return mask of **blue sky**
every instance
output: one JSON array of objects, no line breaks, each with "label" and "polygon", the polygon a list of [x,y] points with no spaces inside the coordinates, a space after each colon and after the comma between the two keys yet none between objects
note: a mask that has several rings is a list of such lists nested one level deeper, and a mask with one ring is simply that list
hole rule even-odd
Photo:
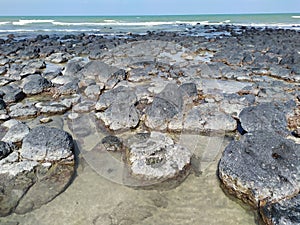
[{"label": "blue sky", "polygon": [[286,13],[290,12],[295,13],[300,13],[300,0],[1,0],[0,11],[0,16],[15,15],[146,15],[185,14],[213,14],[252,13]]}]

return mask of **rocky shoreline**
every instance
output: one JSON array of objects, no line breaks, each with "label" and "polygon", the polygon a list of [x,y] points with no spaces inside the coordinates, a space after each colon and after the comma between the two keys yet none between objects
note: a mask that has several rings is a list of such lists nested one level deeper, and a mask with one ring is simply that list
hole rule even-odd
[{"label": "rocky shoreline", "polygon": [[[193,170],[201,174],[206,164],[218,149],[205,149],[206,155],[197,155],[193,148],[182,145],[178,136],[199,134],[220,137],[230,136],[234,139],[226,148],[219,164],[218,173],[224,187],[239,198],[257,208],[266,224],[282,224],[283,220],[295,225],[300,219],[296,210],[292,217],[289,212],[298,205],[299,179],[298,163],[299,111],[299,87],[300,75],[299,32],[292,30],[261,29],[242,27],[237,30],[229,26],[224,26],[217,29],[232,34],[210,38],[190,36],[172,32],[150,32],[146,35],[128,34],[127,38],[121,37],[108,38],[92,35],[67,35],[62,37],[41,35],[34,38],[14,39],[12,34],[6,39],[0,39],[0,118],[1,122],[0,163],[0,215],[5,216],[13,212],[24,213],[40,207],[65,190],[75,175],[76,156],[73,137],[80,152],[89,161],[96,154],[104,156],[104,152],[121,155],[123,163],[118,169],[128,171],[119,178],[129,186],[147,186],[185,177]],[[85,144],[95,142],[94,149],[84,149]],[[92,140],[88,138],[91,134],[96,134]]]}]

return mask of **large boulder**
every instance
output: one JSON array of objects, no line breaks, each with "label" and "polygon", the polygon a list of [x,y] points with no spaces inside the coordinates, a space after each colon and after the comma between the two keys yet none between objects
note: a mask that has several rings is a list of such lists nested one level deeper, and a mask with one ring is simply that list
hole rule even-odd
[{"label": "large boulder", "polygon": [[172,139],[165,134],[157,132],[153,132],[149,134],[140,134],[132,138],[129,142],[127,157],[128,157],[128,161],[132,175],[141,179],[148,180],[159,181],[163,181],[168,179],[177,177],[187,169],[189,168],[191,158],[192,154],[188,149],[175,143]]},{"label": "large boulder", "polygon": [[148,108],[146,112],[146,118],[145,122],[146,126],[152,129],[163,130],[167,128],[167,125],[170,120],[181,112],[183,107],[183,98],[182,93],[178,86],[175,84],[169,83],[171,84],[167,84],[165,88],[156,96],[154,98],[152,103]]},{"label": "large boulder", "polygon": [[51,83],[46,79],[39,75],[31,75],[26,78],[23,88],[23,92],[28,95],[32,95],[40,93],[44,91],[45,89],[50,87],[51,85]]},{"label": "large boulder", "polygon": [[1,155],[0,164],[0,216],[6,216],[14,212],[20,214],[26,213],[30,211],[38,208],[50,201],[63,191],[68,185],[74,173],[74,168],[73,141],[71,136],[67,133],[59,129],[41,126],[32,129],[30,133],[26,135],[23,141],[22,147],[18,150],[16,146],[10,145],[4,142],[0,142]]},{"label": "large boulder", "polygon": [[279,102],[273,102],[263,103],[256,106],[248,107],[242,110],[239,115],[239,119],[241,123],[244,130],[248,132],[252,132],[256,130],[266,130],[273,131],[284,136],[286,136],[289,132],[287,129],[287,121],[286,117],[287,113],[292,112],[292,110],[295,106],[294,102],[291,101],[284,104]]},{"label": "large boulder", "polygon": [[291,197],[298,193],[300,186],[299,182],[300,176],[300,145],[277,134],[269,131],[257,131],[245,134],[239,141],[232,141],[225,149],[219,164],[219,176],[226,188],[232,192],[238,197],[248,202],[253,206],[258,207],[267,203],[277,202],[282,199]]},{"label": "large boulder", "polygon": [[80,72],[85,77],[91,77],[95,79],[96,78],[100,83],[105,84],[106,88],[109,89],[115,86],[119,81],[124,80],[125,80],[126,76],[125,70],[114,67],[107,64],[101,61],[91,61],[84,66]]},{"label": "large boulder", "polygon": [[122,130],[136,127],[140,120],[140,114],[135,105],[137,101],[137,97],[133,90],[122,86],[120,86],[107,92],[101,95],[100,98],[95,107],[97,111],[98,110],[103,111],[96,114],[98,118],[102,120],[105,124],[107,126],[112,130]]},{"label": "large boulder", "polygon": [[20,149],[20,153],[22,157],[30,160],[34,160],[41,161],[41,160],[48,161],[56,161],[70,157],[73,155],[73,141],[71,136],[67,132],[51,127],[40,126],[33,129],[31,131],[28,135],[26,135],[23,141],[22,148]]},{"label": "large boulder", "polygon": [[299,211],[300,203],[300,195],[298,195],[290,199],[286,199],[278,202],[279,203],[271,204],[269,203],[262,207],[263,208],[259,211],[263,219],[266,224],[277,225],[287,224],[290,225],[296,225],[300,224],[300,215]]}]

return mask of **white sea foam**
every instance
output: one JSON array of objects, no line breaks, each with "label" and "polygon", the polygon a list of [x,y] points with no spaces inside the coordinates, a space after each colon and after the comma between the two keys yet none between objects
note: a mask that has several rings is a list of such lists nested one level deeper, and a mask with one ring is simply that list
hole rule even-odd
[{"label": "white sea foam", "polygon": [[192,25],[201,24],[205,25],[206,24],[210,24],[209,21],[158,21],[138,22],[120,22],[113,20],[103,20],[106,22],[93,22],[95,23],[89,22],[61,22],[53,21],[52,23],[53,25],[62,26],[153,26],[170,25],[174,25],[185,24]]},{"label": "white sea foam", "polygon": [[104,22],[113,23],[117,23],[117,21],[115,20],[111,20],[108,19],[104,20]]},{"label": "white sea foam", "polygon": [[39,23],[52,23],[55,21],[53,20],[21,20],[13,22],[13,25],[18,25],[20,26],[28,24]]},{"label": "white sea foam", "polygon": [[6,21],[4,22],[0,22],[0,25],[6,25],[10,23],[11,22]]},{"label": "white sea foam", "polygon": [[292,18],[296,19],[300,19],[300,16],[292,16]]}]

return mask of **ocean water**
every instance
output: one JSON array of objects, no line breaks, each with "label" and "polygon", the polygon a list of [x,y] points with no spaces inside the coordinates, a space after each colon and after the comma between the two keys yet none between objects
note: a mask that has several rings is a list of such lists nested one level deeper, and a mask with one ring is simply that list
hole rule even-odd
[{"label": "ocean water", "polygon": [[214,25],[216,26],[225,25],[248,26],[263,27],[284,28],[300,30],[300,13],[298,14],[241,14],[227,15],[223,14],[213,15],[179,15],[157,16],[40,16],[8,17],[0,17],[0,35],[4,36],[11,33],[22,36],[41,34],[51,34],[84,33],[100,35],[119,35],[129,33],[135,33],[142,34],[148,31],[181,31],[183,32],[190,28],[202,28],[206,25]]}]

